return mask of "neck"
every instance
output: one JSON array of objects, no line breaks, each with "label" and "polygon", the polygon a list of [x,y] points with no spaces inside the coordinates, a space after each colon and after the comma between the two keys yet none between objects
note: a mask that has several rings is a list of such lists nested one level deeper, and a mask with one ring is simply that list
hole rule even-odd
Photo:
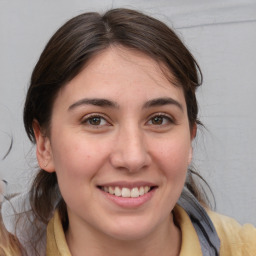
[{"label": "neck", "polygon": [[157,229],[152,232],[152,233],[141,239],[133,240],[119,240],[104,234],[100,234],[99,232],[93,232],[87,227],[86,231],[82,233],[77,231],[76,226],[70,226],[66,234],[66,238],[69,248],[71,252],[72,256],[82,256],[86,255],[103,256],[107,255],[116,256],[153,256],[157,255],[166,256],[175,256],[179,255],[181,244],[181,233],[178,227],[176,227],[173,221],[172,215]]}]

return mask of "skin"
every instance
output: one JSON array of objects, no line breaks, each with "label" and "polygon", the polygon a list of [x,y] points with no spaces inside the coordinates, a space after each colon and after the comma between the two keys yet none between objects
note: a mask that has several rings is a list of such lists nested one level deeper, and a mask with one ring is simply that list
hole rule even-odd
[{"label": "skin", "polygon": [[[185,98],[181,87],[174,86],[163,74],[159,65],[149,57],[139,52],[115,46],[108,49],[95,56],[79,74],[60,91],[55,101],[52,112],[50,135],[46,136],[35,121],[34,127],[37,143],[37,155],[40,166],[48,172],[56,172],[61,193],[67,205],[69,220],[69,226],[66,237],[72,255],[93,255],[160,255],[179,255],[181,240],[180,230],[174,225],[171,213],[181,193],[185,181],[187,169],[192,157],[191,142],[194,136],[196,128],[191,131],[188,119]],[[153,195],[141,205],[134,207],[123,207],[108,199],[103,191],[97,187],[104,184],[123,183],[130,185],[137,182],[151,183],[155,187]],[[91,99],[105,99],[99,102],[92,104]]]}]

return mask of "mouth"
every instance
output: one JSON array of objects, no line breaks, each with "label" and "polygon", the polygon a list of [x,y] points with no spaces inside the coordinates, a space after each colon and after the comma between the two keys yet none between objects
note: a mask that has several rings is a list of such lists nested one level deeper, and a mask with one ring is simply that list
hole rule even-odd
[{"label": "mouth", "polygon": [[151,186],[147,185],[145,186],[137,186],[129,188],[124,186],[125,187],[119,186],[98,186],[99,189],[111,195],[118,196],[116,197],[131,198],[136,198],[141,197],[149,193],[153,190],[156,189],[156,186]]}]

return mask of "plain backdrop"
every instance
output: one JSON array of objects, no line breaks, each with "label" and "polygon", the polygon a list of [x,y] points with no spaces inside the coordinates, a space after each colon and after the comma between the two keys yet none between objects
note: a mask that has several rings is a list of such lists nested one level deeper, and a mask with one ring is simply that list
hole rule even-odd
[{"label": "plain backdrop", "polygon": [[[194,158],[193,165],[209,183],[214,193],[218,212],[234,217],[242,223],[249,222],[256,224],[256,80],[256,0],[228,0],[224,1],[216,0],[156,0],[133,0],[118,1],[98,0],[91,1],[81,0],[53,0],[0,0],[0,177],[8,181],[7,193],[17,192],[27,189],[37,166],[33,147],[26,137],[22,121],[22,111],[27,88],[32,70],[38,58],[46,43],[57,28],[70,18],[86,11],[97,11],[102,12],[108,9],[118,7],[125,7],[141,10],[162,20],[175,29],[200,64],[204,77],[203,87],[198,90],[198,97],[200,108],[200,118],[205,125],[207,129],[200,129],[198,137],[194,143]],[[13,146],[9,155],[3,160],[11,142],[13,137]]]}]

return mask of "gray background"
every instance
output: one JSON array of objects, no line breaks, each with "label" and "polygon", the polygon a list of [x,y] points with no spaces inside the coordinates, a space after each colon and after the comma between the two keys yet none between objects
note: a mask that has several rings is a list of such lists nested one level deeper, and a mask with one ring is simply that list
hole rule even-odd
[{"label": "gray background", "polygon": [[198,92],[198,96],[200,107],[200,118],[208,129],[200,131],[194,145],[194,165],[206,179],[212,188],[217,202],[217,211],[234,217],[242,223],[250,222],[256,225],[256,116],[255,112],[256,104],[255,98],[256,90],[256,0],[228,0],[224,1],[214,0],[182,0],[178,1],[170,0],[118,1],[54,0],[0,0],[0,157],[2,158],[8,149],[11,136],[14,141],[12,150],[6,159],[0,161],[0,177],[5,179],[9,182],[7,192],[21,191],[27,188],[36,167],[34,149],[26,137],[22,122],[22,110],[31,72],[43,48],[50,37],[58,27],[70,18],[83,12],[95,10],[101,12],[113,7],[125,7],[139,9],[166,22],[175,29],[199,62],[204,75],[204,83]]}]

